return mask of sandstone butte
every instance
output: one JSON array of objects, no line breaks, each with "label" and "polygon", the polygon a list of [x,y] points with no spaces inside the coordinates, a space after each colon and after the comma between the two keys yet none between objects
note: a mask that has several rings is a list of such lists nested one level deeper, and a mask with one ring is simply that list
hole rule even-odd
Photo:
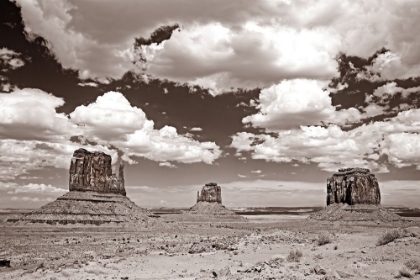
[{"label": "sandstone butte", "polygon": [[380,205],[381,199],[379,184],[374,174],[371,173],[369,169],[361,168],[346,168],[340,169],[329,178],[327,180],[327,196],[326,201],[327,207],[319,212],[315,213],[308,218],[312,219],[338,221],[371,221],[384,222],[401,221],[405,219],[393,213]]},{"label": "sandstone butte", "polygon": [[136,224],[145,226],[158,224],[159,223],[150,217],[151,213],[132,202],[126,195],[124,180],[124,163],[122,162],[116,167],[118,174],[112,174],[112,161],[110,156],[102,152],[90,152],[84,149],[79,149],[75,151],[71,160],[69,172],[69,192],[58,198],[54,201],[43,206],[39,209],[33,211],[18,218],[8,220],[8,222],[29,223],[68,224],[74,224],[78,223],[87,224],[93,224],[133,222]]},{"label": "sandstone butte", "polygon": [[233,211],[226,208],[222,203],[221,187],[216,184],[218,183],[208,183],[202,188],[201,193],[197,191],[197,202],[194,206],[190,208],[189,212],[190,214],[221,217],[239,218],[239,219],[244,217],[238,215]]}]

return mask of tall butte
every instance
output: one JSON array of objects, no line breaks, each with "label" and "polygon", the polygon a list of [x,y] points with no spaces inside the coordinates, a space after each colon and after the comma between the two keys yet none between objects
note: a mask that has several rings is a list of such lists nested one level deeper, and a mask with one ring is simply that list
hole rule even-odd
[{"label": "tall butte", "polygon": [[327,194],[326,201],[327,207],[324,209],[310,216],[311,219],[337,221],[369,221],[384,222],[401,221],[405,219],[393,213],[380,205],[381,199],[379,184],[374,174],[371,173],[369,169],[361,168],[347,168],[340,169],[329,178],[327,180]]},{"label": "tall butte", "polygon": [[199,215],[218,217],[243,218],[243,217],[238,215],[233,211],[226,208],[222,203],[221,187],[216,184],[218,183],[208,183],[202,188],[201,193],[197,191],[197,202],[194,206],[190,208],[189,212],[190,214]]},{"label": "tall butte", "polygon": [[75,151],[71,160],[69,173],[69,192],[60,197],[56,200],[41,207],[41,208],[24,215],[16,219],[9,219],[8,222],[40,223],[59,224],[73,224],[77,223],[88,224],[94,224],[132,222],[145,226],[157,224],[155,220],[148,217],[151,213],[132,202],[126,195],[124,180],[124,163],[120,161],[117,174],[112,173],[112,161],[111,156],[101,152],[90,152],[84,149],[79,149]]}]

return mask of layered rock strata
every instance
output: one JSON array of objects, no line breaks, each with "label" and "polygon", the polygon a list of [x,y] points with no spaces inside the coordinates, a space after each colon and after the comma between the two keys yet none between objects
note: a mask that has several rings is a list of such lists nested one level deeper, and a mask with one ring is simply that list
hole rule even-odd
[{"label": "layered rock strata", "polygon": [[118,174],[112,174],[111,156],[101,152],[90,152],[84,149],[79,149],[74,152],[71,162],[69,173],[69,191],[91,191],[101,193],[114,193],[126,195],[123,172],[124,164],[122,161],[118,168]]},{"label": "layered rock strata", "polygon": [[200,195],[198,191],[197,194],[197,203],[200,202],[213,202],[222,203],[221,191],[221,187],[219,186],[215,183],[207,183],[202,189]]},{"label": "layered rock strata", "polygon": [[364,204],[379,205],[381,200],[379,185],[375,175],[371,173],[369,169],[359,168],[347,168],[345,169],[341,169],[330,178],[327,179],[327,205],[338,203],[344,203],[349,205]]}]

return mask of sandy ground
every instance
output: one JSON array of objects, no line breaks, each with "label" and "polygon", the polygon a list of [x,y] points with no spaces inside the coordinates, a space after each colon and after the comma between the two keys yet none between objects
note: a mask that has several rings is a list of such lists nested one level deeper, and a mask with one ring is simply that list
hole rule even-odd
[{"label": "sandy ground", "polygon": [[[289,217],[282,215],[250,216],[244,221],[206,219],[181,215],[164,215],[160,218],[165,226],[153,229],[125,228],[114,226],[52,226],[48,225],[19,227],[0,225],[0,259],[11,259],[11,268],[0,268],[0,279],[166,279],[370,279],[394,279],[398,277],[406,262],[412,260],[420,261],[420,236],[413,234],[406,234],[382,247],[377,245],[378,238],[389,229],[420,226],[420,219],[404,224],[380,224],[374,223],[354,224],[335,222],[310,221],[302,217]],[[319,235],[328,236],[330,242],[324,245],[318,245]],[[289,256],[291,251],[297,251],[303,255],[294,259]],[[413,271],[409,271],[415,279],[420,279],[420,275]]]}]

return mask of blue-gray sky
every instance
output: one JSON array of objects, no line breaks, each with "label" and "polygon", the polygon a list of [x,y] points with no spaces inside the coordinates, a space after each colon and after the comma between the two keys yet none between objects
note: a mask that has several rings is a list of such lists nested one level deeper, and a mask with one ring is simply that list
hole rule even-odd
[{"label": "blue-gray sky", "polygon": [[215,181],[222,186],[224,202],[227,206],[298,206],[325,205],[326,178],[340,167],[369,167],[378,177],[383,193],[383,204],[419,206],[420,192],[420,113],[419,104],[420,82],[420,38],[413,33],[420,28],[420,1],[238,1],[202,0],[140,1],[26,0],[10,1],[1,0],[0,51],[0,206],[36,208],[63,194],[68,187],[68,169],[72,152],[80,147],[104,151],[112,155],[114,162],[120,157],[126,161],[126,184],[129,197],[142,206],[192,206],[196,192],[205,183]]}]

